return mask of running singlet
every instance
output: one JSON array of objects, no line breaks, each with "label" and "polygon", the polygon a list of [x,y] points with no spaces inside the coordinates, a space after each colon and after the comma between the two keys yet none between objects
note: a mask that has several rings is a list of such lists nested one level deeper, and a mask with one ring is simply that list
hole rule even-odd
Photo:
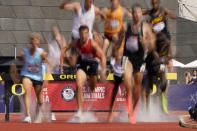
[{"label": "running singlet", "polygon": [[94,5],[92,5],[90,10],[88,11],[86,11],[85,7],[84,9],[84,4],[81,4],[81,8],[79,12],[76,14],[75,12],[74,17],[72,29],[72,32],[71,33],[73,38],[75,39],[79,39],[79,28],[81,25],[85,25],[88,26],[89,30],[89,38],[92,39],[93,35],[92,36],[92,31],[95,18],[95,12]]},{"label": "running singlet", "polygon": [[89,39],[88,44],[86,46],[82,47],[80,44],[80,40],[77,41],[77,50],[79,54],[79,56],[80,56],[82,60],[87,61],[95,61],[96,59],[96,62],[99,58],[96,53],[92,50],[91,45],[91,41],[92,43],[91,39]]},{"label": "running singlet", "polygon": [[143,35],[143,32],[142,27],[143,29],[143,24],[141,24],[141,26],[139,30],[139,33],[135,34],[135,32],[134,34],[131,28],[131,26],[129,23],[128,28],[126,33],[125,42],[124,51],[123,56],[127,56],[128,58],[131,62],[133,66],[134,70],[140,70],[141,67],[144,62],[144,50],[142,46],[142,43],[140,41],[140,37],[144,36]]},{"label": "running singlet", "polygon": [[151,12],[149,13],[151,21],[151,22],[153,26],[152,29],[153,27],[153,31],[157,33],[158,32],[162,32],[167,33],[167,24],[166,20],[164,16],[162,16],[162,10],[164,9],[160,8],[159,9],[160,14],[159,12],[159,14],[155,16],[154,13],[153,9],[149,11]]},{"label": "running singlet", "polygon": [[42,55],[43,49],[41,48],[37,48],[35,54],[33,56],[30,54],[30,50],[31,49],[28,48],[24,49],[24,59],[25,63],[21,71],[21,75],[20,73],[21,76],[25,76],[30,78],[34,80],[41,81],[43,80],[42,62],[41,53]]},{"label": "running singlet", "polygon": [[108,8],[107,19],[105,22],[105,33],[108,34],[114,34],[120,32],[120,31],[122,27],[123,22],[122,13],[122,8],[120,5],[116,10],[112,12],[110,8],[109,10]]}]

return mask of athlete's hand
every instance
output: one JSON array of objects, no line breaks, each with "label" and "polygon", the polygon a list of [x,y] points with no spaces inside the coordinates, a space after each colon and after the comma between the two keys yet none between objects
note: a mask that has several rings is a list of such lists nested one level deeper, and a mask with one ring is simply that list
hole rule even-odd
[{"label": "athlete's hand", "polygon": [[146,67],[146,63],[143,63],[140,69],[140,72],[145,72]]},{"label": "athlete's hand", "polygon": [[66,0],[64,0],[62,4],[60,5],[60,9],[64,9],[64,6],[69,2]]},{"label": "athlete's hand", "polygon": [[160,65],[160,69],[163,73],[165,70],[165,65],[163,64]]}]

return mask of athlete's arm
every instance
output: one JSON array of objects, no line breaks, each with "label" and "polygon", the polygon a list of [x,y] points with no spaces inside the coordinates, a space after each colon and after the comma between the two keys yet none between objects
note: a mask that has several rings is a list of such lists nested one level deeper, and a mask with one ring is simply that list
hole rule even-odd
[{"label": "athlete's arm", "polygon": [[74,2],[69,4],[66,2],[65,2],[60,5],[60,9],[71,10],[76,11],[74,12],[78,12],[78,10],[79,10],[81,6],[79,2]]},{"label": "athlete's arm", "polygon": [[106,68],[106,58],[104,52],[102,50],[94,40],[93,39],[91,44],[92,48],[101,59],[101,63],[102,71],[105,72]]},{"label": "athlete's arm", "polygon": [[66,42],[63,42],[63,38],[64,36],[60,34],[59,35],[55,37],[55,39],[59,45],[60,47],[60,49],[62,49],[66,46]]},{"label": "athlete's arm", "polygon": [[166,8],[163,8],[165,15],[171,19],[176,19],[176,17],[171,11]]},{"label": "athlete's arm", "polygon": [[21,51],[18,58],[20,61],[24,61],[24,55],[25,55],[24,51]]},{"label": "athlete's arm", "polygon": [[127,9],[122,7],[123,16],[126,17],[130,18],[131,19],[132,19],[132,15],[131,11],[130,11]]},{"label": "athlete's arm", "polygon": [[143,25],[143,36],[142,40],[143,48],[146,49],[144,50],[149,52],[155,49],[155,39],[156,41],[155,35],[152,31],[152,29],[149,23],[145,22]]},{"label": "athlete's arm", "polygon": [[44,50],[41,54],[42,61],[45,63],[49,63],[47,61],[47,54]]},{"label": "athlete's arm", "polygon": [[63,65],[64,61],[64,56],[67,51],[72,48],[76,47],[76,42],[73,41],[68,45],[64,36],[62,36],[62,41],[64,46],[65,47],[61,49],[61,65]]},{"label": "athlete's arm", "polygon": [[101,10],[105,16],[107,16],[108,10],[108,8],[106,7]]},{"label": "athlete's arm", "polygon": [[145,15],[149,14],[149,10],[143,10],[142,13],[143,11],[143,15]]},{"label": "athlete's arm", "polygon": [[105,13],[101,11],[98,7],[94,6],[95,8],[95,14],[100,16],[102,19],[106,19],[106,17]]}]

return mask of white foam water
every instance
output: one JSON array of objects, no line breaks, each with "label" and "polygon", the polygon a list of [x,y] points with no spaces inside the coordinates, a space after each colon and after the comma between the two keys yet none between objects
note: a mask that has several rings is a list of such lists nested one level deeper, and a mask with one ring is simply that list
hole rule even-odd
[{"label": "white foam water", "polygon": [[39,111],[34,122],[35,123],[47,123],[51,122],[51,116],[52,118],[51,109],[51,105],[48,103],[44,103],[39,107]]},{"label": "white foam water", "polygon": [[94,123],[98,122],[98,121],[93,112],[83,112],[80,116],[76,115],[76,114],[70,118],[67,122],[72,123]]},{"label": "white foam water", "polygon": [[[162,109],[161,104],[160,97],[157,98],[153,97],[150,100],[150,102],[149,111],[147,112],[143,105],[144,104],[140,101],[139,105],[139,109],[136,116],[136,122],[178,122],[178,116],[170,114],[165,114]],[[129,122],[128,114],[125,109],[125,107],[124,107],[122,112],[114,112],[113,114],[114,118],[112,122]]]}]

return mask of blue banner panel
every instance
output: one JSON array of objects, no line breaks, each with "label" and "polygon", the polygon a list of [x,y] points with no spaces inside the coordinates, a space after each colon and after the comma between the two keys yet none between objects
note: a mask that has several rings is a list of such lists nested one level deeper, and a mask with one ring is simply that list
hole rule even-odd
[{"label": "blue banner panel", "polygon": [[3,98],[4,98],[4,86],[0,84],[0,113],[6,112],[5,111],[5,106]]},{"label": "blue banner panel", "polygon": [[168,109],[171,110],[187,110],[189,106],[194,106],[197,101],[197,84],[194,84],[190,85],[171,85],[168,90]]}]

